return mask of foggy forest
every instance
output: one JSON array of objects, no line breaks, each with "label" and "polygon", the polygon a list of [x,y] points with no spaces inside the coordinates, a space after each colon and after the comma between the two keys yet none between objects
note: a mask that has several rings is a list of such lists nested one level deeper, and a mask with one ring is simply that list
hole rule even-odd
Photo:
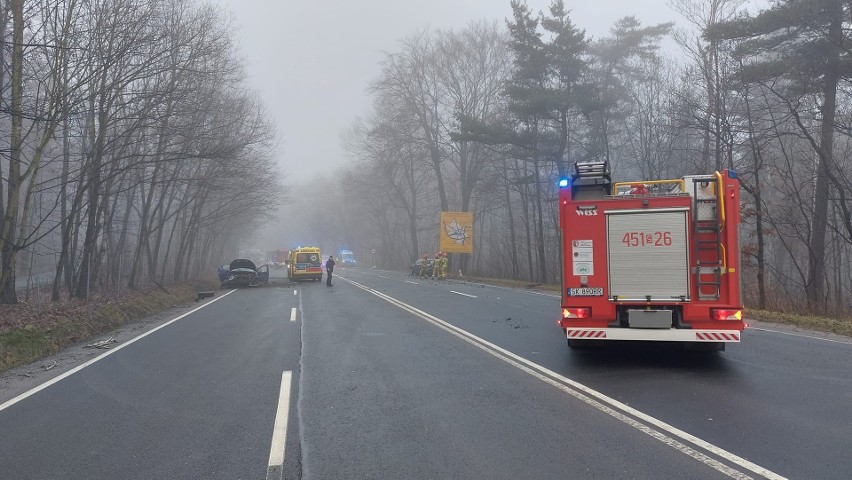
[{"label": "foggy forest", "polygon": [[850,310],[852,296],[852,3],[839,0],[780,0],[763,10],[747,11],[744,0],[670,0],[681,21],[645,26],[626,11],[605,36],[592,39],[560,0],[541,13],[516,0],[507,19],[471,19],[464,29],[442,30],[423,26],[387,49],[368,90],[374,106],[345,132],[328,132],[328,141],[342,142],[348,155],[342,166],[327,177],[299,184],[281,172],[276,161],[277,133],[260,97],[246,85],[245,69],[225,14],[219,8],[188,0],[1,0],[0,5],[0,110],[0,303],[88,298],[94,292],[172,283],[211,273],[245,247],[283,204],[296,213],[290,222],[333,249],[348,245],[363,260],[375,249],[378,268],[406,270],[413,260],[436,251],[440,211],[474,212],[474,254],[451,256],[451,271],[470,276],[513,279],[535,284],[559,284],[558,180],[569,176],[575,162],[607,160],[616,180],[656,180],[734,169],[741,181],[743,283],[746,307],[840,314]]}]

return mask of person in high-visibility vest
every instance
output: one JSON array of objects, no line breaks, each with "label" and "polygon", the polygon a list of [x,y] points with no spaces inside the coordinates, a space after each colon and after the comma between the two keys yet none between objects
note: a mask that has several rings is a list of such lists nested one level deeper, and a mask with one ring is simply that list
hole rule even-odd
[{"label": "person in high-visibility vest", "polygon": [[440,278],[443,279],[441,280],[446,279],[447,275],[448,267],[448,257],[446,252],[445,251],[442,255],[441,266],[441,274]]},{"label": "person in high-visibility vest", "polygon": [[425,278],[426,276],[427,271],[428,267],[428,256],[424,254],[421,263],[422,261],[420,268],[420,278]]},{"label": "person in high-visibility vest", "polygon": [[440,278],[441,267],[441,252],[435,253],[433,264],[432,274],[431,278],[434,280]]}]

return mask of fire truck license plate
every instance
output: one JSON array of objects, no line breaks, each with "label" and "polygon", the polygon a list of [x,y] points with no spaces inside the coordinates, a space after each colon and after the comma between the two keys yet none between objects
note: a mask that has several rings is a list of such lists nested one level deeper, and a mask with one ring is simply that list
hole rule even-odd
[{"label": "fire truck license plate", "polygon": [[582,288],[568,288],[568,296],[603,296],[603,288],[591,288],[586,287]]}]

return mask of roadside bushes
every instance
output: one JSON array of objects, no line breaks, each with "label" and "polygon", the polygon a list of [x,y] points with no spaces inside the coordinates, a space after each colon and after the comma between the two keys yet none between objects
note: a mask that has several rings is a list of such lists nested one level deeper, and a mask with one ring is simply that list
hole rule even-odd
[{"label": "roadside bushes", "polygon": [[56,353],[69,346],[86,341],[96,336],[171,308],[172,306],[184,304],[195,299],[198,290],[213,290],[217,285],[214,280],[205,279],[197,282],[172,285],[165,291],[155,287],[144,291],[129,291],[119,294],[95,296],[90,302],[78,301],[47,305],[43,310],[34,312],[31,305],[6,306],[0,313],[0,372]]}]

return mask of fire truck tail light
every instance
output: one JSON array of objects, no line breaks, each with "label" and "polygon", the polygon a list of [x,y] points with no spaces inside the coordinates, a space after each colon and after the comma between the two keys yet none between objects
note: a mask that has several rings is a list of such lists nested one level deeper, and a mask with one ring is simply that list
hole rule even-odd
[{"label": "fire truck tail light", "polygon": [[723,321],[727,320],[740,321],[742,320],[742,311],[733,309],[711,309],[711,318],[715,321]]},{"label": "fire truck tail light", "polygon": [[564,319],[572,318],[581,319],[590,318],[591,309],[587,307],[573,307],[571,308],[563,308],[562,314]]}]

